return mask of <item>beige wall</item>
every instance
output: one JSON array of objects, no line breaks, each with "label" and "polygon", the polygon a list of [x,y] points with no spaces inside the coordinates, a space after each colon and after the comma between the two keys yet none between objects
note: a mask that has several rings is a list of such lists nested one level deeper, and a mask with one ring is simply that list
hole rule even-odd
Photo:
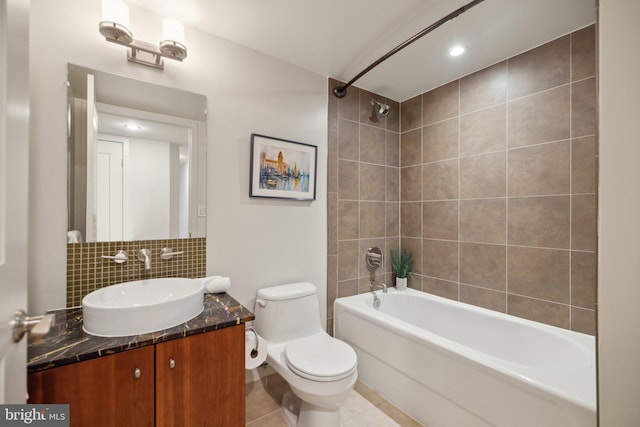
[{"label": "beige wall", "polygon": [[592,25],[401,103],[401,244],[412,251],[418,262],[410,286],[453,299],[561,327],[591,334],[595,334],[596,242],[596,92],[595,29]]},{"label": "beige wall", "polygon": [[605,427],[640,425],[640,367],[640,311],[637,306],[640,299],[640,253],[637,244],[640,238],[640,168],[637,163],[640,158],[640,58],[637,53],[640,36],[640,2],[633,0],[599,0],[599,135],[600,141],[599,214],[598,319],[599,411],[600,426]]},{"label": "beige wall", "polygon": [[[398,248],[399,241],[399,104],[367,91],[354,87],[349,88],[346,96],[340,99],[335,97],[332,91],[338,85],[337,81],[329,79],[328,89],[329,97],[328,127],[329,132],[328,187],[328,257],[327,312],[329,330],[332,330],[333,302],[336,298],[369,291],[368,285],[370,274],[366,267],[364,256],[366,249],[374,246],[379,247],[387,258],[392,248]],[[389,104],[391,112],[385,117],[372,119],[372,98]],[[384,267],[378,270],[377,280],[391,281],[389,262],[385,261]]]},{"label": "beige wall", "polygon": [[[30,71],[31,117],[29,252],[29,285],[30,313],[65,306],[66,262],[66,132],[67,62],[153,83],[202,94],[208,98],[207,273],[230,275],[232,280],[231,295],[250,308],[257,288],[291,281],[311,281],[319,287],[323,308],[326,285],[326,207],[327,107],[326,78],[233,43],[190,28],[185,28],[189,57],[182,63],[166,61],[164,71],[127,63],[125,48],[105,41],[97,30],[101,11],[99,0],[32,0],[31,5]],[[252,132],[313,144],[319,147],[317,198],[314,202],[297,202],[273,200],[256,200],[248,198],[250,138]],[[137,38],[151,42],[160,40],[161,17],[130,6],[132,29]]]}]

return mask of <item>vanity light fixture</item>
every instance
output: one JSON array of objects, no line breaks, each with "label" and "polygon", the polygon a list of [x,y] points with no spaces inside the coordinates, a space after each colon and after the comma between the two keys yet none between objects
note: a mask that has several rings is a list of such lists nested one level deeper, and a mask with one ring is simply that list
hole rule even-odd
[{"label": "vanity light fixture", "polygon": [[107,41],[119,44],[128,47],[128,61],[164,70],[164,58],[181,61],[187,57],[187,49],[184,43],[184,27],[181,22],[166,17],[163,21],[163,40],[157,45],[134,39],[132,33],[129,29],[129,10],[123,0],[102,0],[102,20],[99,24],[99,31]]}]

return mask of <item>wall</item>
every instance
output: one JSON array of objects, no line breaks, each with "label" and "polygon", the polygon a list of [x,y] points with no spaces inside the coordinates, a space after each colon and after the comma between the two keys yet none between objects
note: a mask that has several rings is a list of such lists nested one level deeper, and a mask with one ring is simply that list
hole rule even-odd
[{"label": "wall", "polygon": [[401,244],[412,251],[417,261],[416,275],[409,281],[412,287],[464,302],[586,333],[595,334],[596,209],[595,32],[592,25],[401,103]]},{"label": "wall", "polygon": [[[387,258],[391,249],[399,247],[399,103],[390,100],[356,87],[349,88],[346,96],[341,99],[335,97],[332,91],[340,83],[329,78],[328,87],[329,98],[328,111],[329,158],[328,163],[328,219],[327,250],[328,275],[327,292],[328,330],[332,331],[333,303],[336,297],[347,296],[368,291],[370,274],[366,267],[364,256],[366,249],[373,246],[379,247]],[[371,99],[390,104],[390,112],[386,117],[378,118],[372,115]],[[388,260],[378,272],[377,280],[389,282],[391,278],[391,270]]]},{"label": "wall", "polygon": [[[300,279],[318,284],[323,305],[326,288],[326,194],[327,114],[326,78],[230,42],[190,28],[185,29],[189,55],[184,63],[166,61],[164,72],[126,62],[125,48],[105,41],[97,30],[100,17],[100,1],[61,0],[56,2],[33,0],[31,4],[30,74],[31,104],[29,275],[30,313],[65,306],[66,262],[66,87],[67,63],[72,63],[153,83],[202,94],[208,98],[207,274],[228,274],[232,279],[232,295],[250,308],[257,288]],[[304,203],[274,200],[253,200],[248,197],[250,136],[254,132],[313,144],[319,146],[317,201]],[[150,42],[160,40],[161,17],[131,6],[131,26],[136,38]]]},{"label": "wall", "polygon": [[640,2],[633,0],[599,0],[598,40],[599,58],[599,135],[600,141],[599,212],[598,319],[599,418],[601,427],[638,425],[640,414],[638,399],[640,395],[640,370],[637,365],[640,358],[640,312],[637,307],[640,296],[640,258],[637,246],[640,235],[638,220],[640,216],[640,169],[638,165],[640,146],[638,139],[640,132],[640,77],[640,57],[635,53],[640,35]]}]

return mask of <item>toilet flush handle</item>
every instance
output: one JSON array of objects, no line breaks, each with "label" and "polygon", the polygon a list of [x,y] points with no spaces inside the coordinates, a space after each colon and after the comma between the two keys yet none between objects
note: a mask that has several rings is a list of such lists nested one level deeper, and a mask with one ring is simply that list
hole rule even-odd
[{"label": "toilet flush handle", "polygon": [[265,306],[266,308],[266,302],[264,300],[260,299],[256,299],[256,304],[264,308]]}]

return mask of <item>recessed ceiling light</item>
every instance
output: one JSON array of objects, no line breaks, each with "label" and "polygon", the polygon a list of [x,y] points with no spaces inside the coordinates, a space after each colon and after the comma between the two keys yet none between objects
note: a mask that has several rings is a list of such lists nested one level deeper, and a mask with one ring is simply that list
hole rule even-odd
[{"label": "recessed ceiling light", "polygon": [[449,55],[453,57],[459,56],[463,54],[465,51],[465,47],[461,45],[457,45],[452,47],[449,49]]},{"label": "recessed ceiling light", "polygon": [[139,125],[131,123],[127,123],[123,125],[126,129],[133,131],[137,131],[142,130],[142,127]]}]

